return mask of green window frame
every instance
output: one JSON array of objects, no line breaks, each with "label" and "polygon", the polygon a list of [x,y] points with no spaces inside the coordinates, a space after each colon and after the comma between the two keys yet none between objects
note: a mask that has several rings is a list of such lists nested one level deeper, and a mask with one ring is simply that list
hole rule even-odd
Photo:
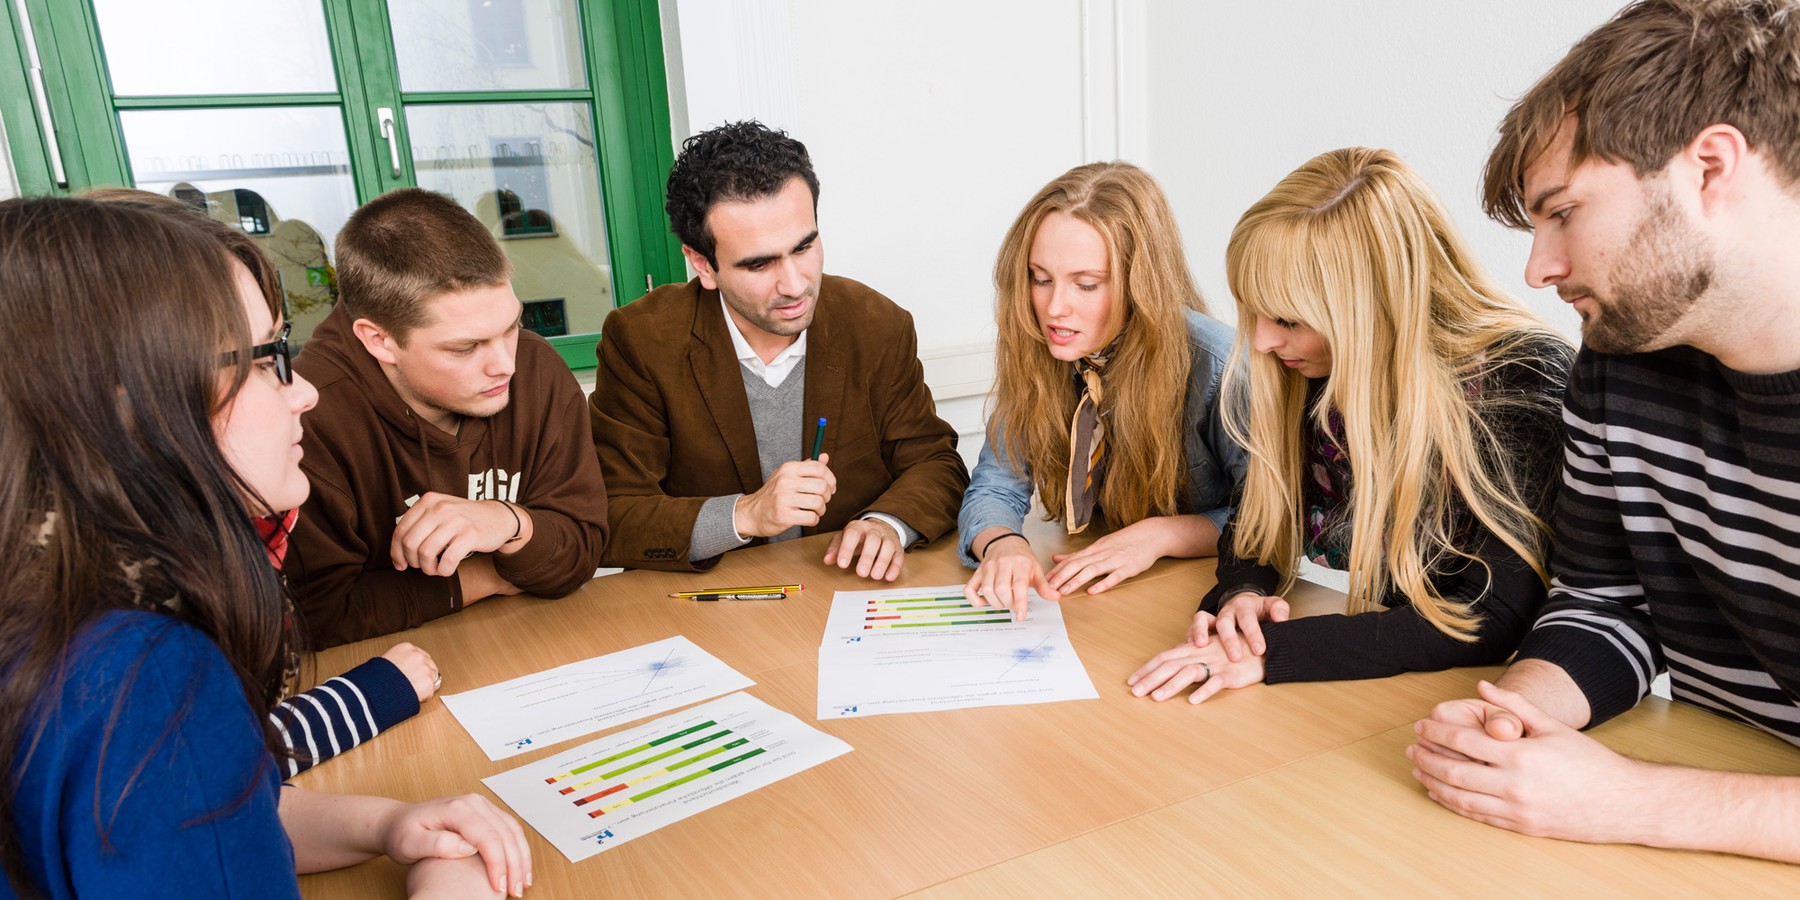
[{"label": "green window frame", "polygon": [[[573,90],[446,92],[402,92],[385,0],[321,0],[337,70],[338,91],[329,93],[115,97],[107,71],[92,0],[1,0],[0,28],[0,111],[20,189],[28,195],[77,193],[94,187],[133,184],[118,114],[123,111],[335,104],[343,110],[358,204],[387,190],[415,183],[411,154],[403,154],[401,175],[391,174],[373,110],[431,104],[539,101],[587,103],[593,117],[614,297],[621,303],[644,292],[645,285],[685,280],[686,271],[678,240],[669,232],[661,204],[663,182],[674,157],[658,4],[655,0],[578,0],[583,23],[588,88]],[[558,336],[549,339],[572,369],[592,369],[596,334]],[[53,133],[45,133],[30,65],[35,46]],[[405,137],[405,116],[395,119]],[[61,162],[63,179],[56,178],[55,163]]]}]

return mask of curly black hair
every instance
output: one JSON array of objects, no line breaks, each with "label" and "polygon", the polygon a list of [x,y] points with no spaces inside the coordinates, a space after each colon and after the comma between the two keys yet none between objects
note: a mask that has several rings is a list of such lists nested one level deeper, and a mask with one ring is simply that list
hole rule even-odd
[{"label": "curly black hair", "polygon": [[820,187],[805,146],[782,131],[772,130],[754,119],[726,124],[689,137],[669,173],[664,206],[676,236],[717,268],[715,240],[704,224],[710,208],[717,202],[750,200],[775,195],[794,176],[802,177],[811,191],[816,211]]}]

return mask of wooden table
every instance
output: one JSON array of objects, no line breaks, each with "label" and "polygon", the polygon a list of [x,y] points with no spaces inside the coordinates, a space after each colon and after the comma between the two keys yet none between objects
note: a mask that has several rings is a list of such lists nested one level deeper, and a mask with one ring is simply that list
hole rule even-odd
[{"label": "wooden table", "polygon": [[[1551,893],[1800,895],[1800,868],[1727,856],[1569,843],[1524,837],[1463,819],[1433,804],[1409,775],[1410,724],[1442,699],[1472,695],[1477,678],[1497,676],[1497,668],[1414,674],[1376,681],[1266,686],[1227,692],[1200,706],[1132,698],[1123,680],[1148,657],[1182,639],[1198,598],[1212,583],[1211,561],[1165,561],[1105,595],[1066,602],[1071,640],[1101,695],[1098,700],[814,722],[818,648],[832,591],[879,587],[820,564],[827,537],[735,552],[705,576],[635,571],[599,579],[562,601],[498,598],[407,633],[320,653],[319,672],[339,672],[405,638],[434,654],[449,694],[681,634],[757,682],[748,692],[850,743],[854,752],[574,865],[531,830],[537,898],[737,896],[796,897],[1167,895],[1176,893],[1533,895]],[[484,789],[479,779],[578,745],[577,740],[496,763],[485,758],[440,702],[429,702],[418,717],[296,780],[312,789],[382,794],[412,801]],[[1800,751],[1750,729],[1655,699],[1593,733],[1601,740],[1636,757],[1800,776]],[[383,858],[354,868],[301,878],[302,893],[313,898],[404,896],[404,871]],[[797,579],[808,589],[780,603],[688,603],[665,596],[697,585],[777,583]],[[910,556],[900,585],[943,585],[967,578],[949,538]],[[1342,610],[1342,595],[1308,585],[1295,593],[1296,615]],[[1032,522],[1033,545],[1046,555],[1070,543]]]}]

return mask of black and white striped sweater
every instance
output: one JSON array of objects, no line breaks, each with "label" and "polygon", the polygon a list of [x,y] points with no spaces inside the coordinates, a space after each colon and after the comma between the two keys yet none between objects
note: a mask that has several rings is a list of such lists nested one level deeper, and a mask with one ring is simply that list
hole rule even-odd
[{"label": "black and white striped sweater", "polygon": [[1603,722],[1641,701],[1658,671],[1670,671],[1673,697],[1750,724],[1800,746],[1800,371],[1769,375],[1736,373],[1697,349],[1682,347],[1650,353],[1617,356],[1580,351],[1565,405],[1565,467],[1555,520],[1554,580],[1548,601],[1518,655],[1562,666],[1583,690],[1593,711],[1590,725]]}]

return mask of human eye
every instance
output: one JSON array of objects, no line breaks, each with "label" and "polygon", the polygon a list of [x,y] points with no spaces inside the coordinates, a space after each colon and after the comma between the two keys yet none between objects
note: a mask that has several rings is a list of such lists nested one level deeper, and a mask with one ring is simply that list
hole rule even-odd
[{"label": "human eye", "polygon": [[1297,327],[1298,323],[1293,321],[1277,317],[1271,320],[1279,327],[1290,330]]},{"label": "human eye", "polygon": [[475,344],[453,348],[450,351],[451,355],[461,358],[471,356],[477,348]]},{"label": "human eye", "polygon": [[1089,283],[1077,283],[1078,289],[1084,292],[1093,292],[1100,288],[1102,283],[1100,282],[1093,282]]}]

